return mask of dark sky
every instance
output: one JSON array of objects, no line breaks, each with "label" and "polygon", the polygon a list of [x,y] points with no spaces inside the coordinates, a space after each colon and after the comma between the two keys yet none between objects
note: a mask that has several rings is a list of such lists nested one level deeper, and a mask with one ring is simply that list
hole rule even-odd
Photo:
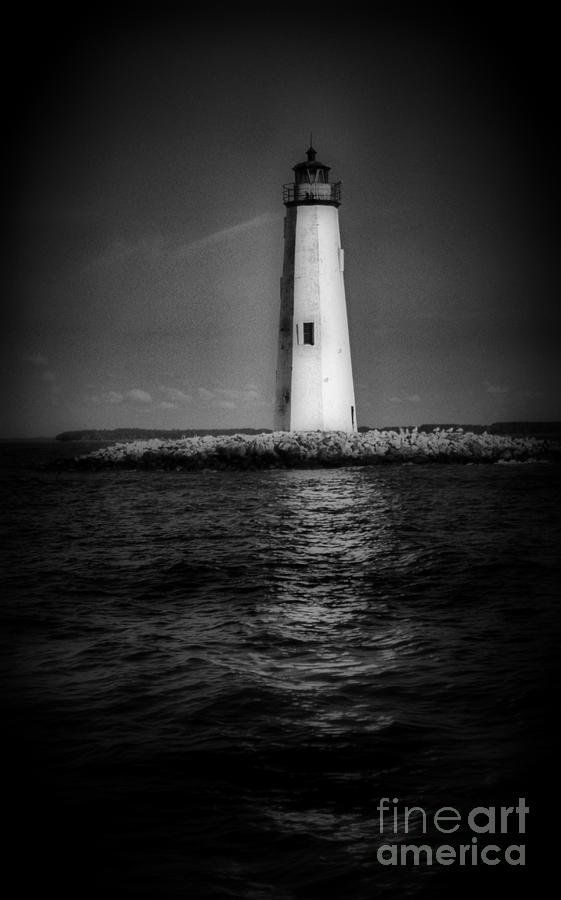
[{"label": "dark sky", "polygon": [[96,13],[20,22],[12,35],[19,66],[10,72],[14,91],[4,115],[9,122],[5,221],[10,270],[4,293],[4,436],[53,435],[63,429],[128,426],[181,428],[271,425],[282,248],[282,183],[292,180],[292,166],[304,157],[311,131],[320,158],[344,184],[340,213],[358,416],[360,425],[559,419],[558,197],[553,22],[486,14],[449,18],[379,18],[352,4],[240,4],[229,16],[223,8],[189,6],[190,13],[129,17]]}]

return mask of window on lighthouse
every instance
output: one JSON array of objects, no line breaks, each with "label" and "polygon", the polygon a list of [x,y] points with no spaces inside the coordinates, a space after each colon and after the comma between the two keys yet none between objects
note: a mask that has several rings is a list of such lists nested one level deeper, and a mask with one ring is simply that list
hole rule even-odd
[{"label": "window on lighthouse", "polygon": [[303,343],[306,344],[314,345],[315,342],[314,337],[314,322],[303,322]]}]

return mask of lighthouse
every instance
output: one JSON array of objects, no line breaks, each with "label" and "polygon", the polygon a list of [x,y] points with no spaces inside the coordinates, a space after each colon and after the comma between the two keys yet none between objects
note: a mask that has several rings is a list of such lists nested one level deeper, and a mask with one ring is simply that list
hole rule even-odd
[{"label": "lighthouse", "polygon": [[338,211],[341,201],[341,184],[329,182],[330,167],[316,160],[316,151],[310,144],[306,160],[294,166],[294,182],[283,186],[283,201],[286,208],[284,223],[284,257],[281,284],[279,335],[276,380],[275,430],[308,431],[317,430],[354,432],[357,426],[344,281],[344,252],[341,246]]}]

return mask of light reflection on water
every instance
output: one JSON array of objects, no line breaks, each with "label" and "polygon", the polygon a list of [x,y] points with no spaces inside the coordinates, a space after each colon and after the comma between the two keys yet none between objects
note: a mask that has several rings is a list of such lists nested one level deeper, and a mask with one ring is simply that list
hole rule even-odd
[{"label": "light reflection on water", "polygon": [[[285,691],[332,692],[335,684],[344,685],[346,679],[370,679],[397,665],[395,644],[407,642],[408,626],[400,622],[371,625],[379,612],[381,620],[386,610],[385,601],[376,598],[364,583],[364,566],[376,567],[378,559],[397,553],[397,541],[391,525],[391,500],[381,484],[365,482],[360,471],[348,470],[344,475],[340,472],[317,473],[287,472],[278,485],[275,500],[275,516],[269,519],[273,542],[279,530],[283,536],[271,553],[268,594],[255,607],[251,628],[255,641],[260,639],[270,648],[269,653],[250,654],[249,666],[260,678]],[[314,722],[317,727],[340,729],[340,714],[327,710],[317,712]],[[353,715],[353,707],[347,702],[344,717],[348,723]],[[366,721],[369,711],[361,710],[360,719]],[[368,633],[364,629],[365,619],[371,624]],[[290,531],[284,531],[285,522],[290,522]],[[283,655],[279,648],[293,648]]]}]

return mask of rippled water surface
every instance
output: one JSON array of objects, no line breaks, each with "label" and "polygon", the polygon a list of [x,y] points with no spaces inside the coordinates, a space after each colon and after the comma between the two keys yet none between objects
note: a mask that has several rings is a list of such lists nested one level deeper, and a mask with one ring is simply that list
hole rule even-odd
[{"label": "rippled water surface", "polygon": [[[61,473],[35,471],[25,466],[53,448],[4,448],[5,587],[3,600],[6,726],[14,852],[23,888],[39,885],[70,895],[296,900],[470,895],[491,896],[525,877],[535,884],[546,857],[548,803],[557,764],[559,617],[559,468],[551,465],[417,466],[226,473],[133,472]],[[395,835],[380,832],[377,805],[382,796],[429,810],[530,802],[527,867],[385,867],[376,858],[379,844],[404,839],[401,818]],[[420,835],[416,843],[461,843],[459,835]]]}]

